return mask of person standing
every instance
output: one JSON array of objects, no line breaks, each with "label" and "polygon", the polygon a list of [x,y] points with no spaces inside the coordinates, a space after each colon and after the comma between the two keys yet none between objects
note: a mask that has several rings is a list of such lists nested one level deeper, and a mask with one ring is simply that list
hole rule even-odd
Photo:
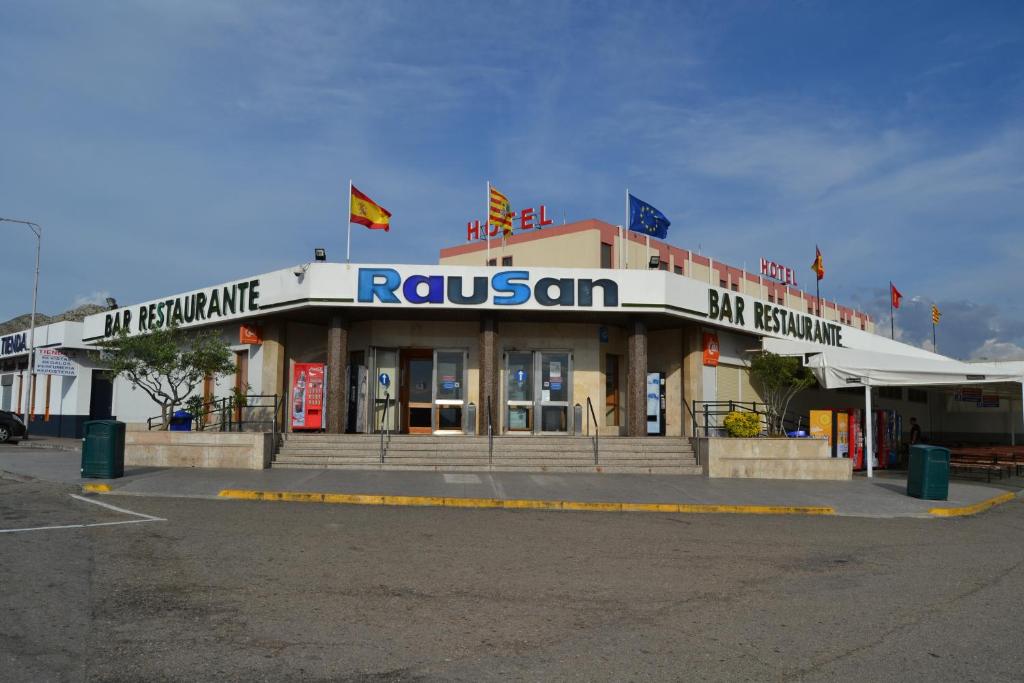
[{"label": "person standing", "polygon": [[915,417],[911,417],[910,420],[911,425],[910,432],[910,438],[909,443],[912,445],[921,443],[921,429]]}]

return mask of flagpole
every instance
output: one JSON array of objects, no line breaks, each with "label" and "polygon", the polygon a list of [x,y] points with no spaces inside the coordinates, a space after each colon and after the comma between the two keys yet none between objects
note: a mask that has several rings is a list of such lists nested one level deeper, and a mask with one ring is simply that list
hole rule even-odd
[{"label": "flagpole", "polygon": [[483,235],[487,240],[487,254],[486,258],[483,262],[483,265],[490,265],[490,181],[487,179],[487,201],[486,205],[487,209],[483,214]]},{"label": "flagpole", "polygon": [[348,192],[349,200],[346,210],[346,214],[348,218],[347,225],[347,237],[346,260],[346,264],[350,264],[351,242],[351,206],[353,181],[350,178],[349,185],[349,194]]},{"label": "flagpole", "polygon": [[933,353],[937,353],[936,334],[936,325],[933,320]]},{"label": "flagpole", "polygon": [[820,279],[816,278],[816,285],[817,313],[818,317],[823,317],[822,312],[821,298],[820,291]]},{"label": "flagpole", "polygon": [[617,267],[622,270],[623,267],[623,227],[618,225],[618,240]]},{"label": "flagpole", "polygon": [[626,187],[625,200],[625,219],[624,226],[625,248],[625,269],[629,269],[629,239],[628,235],[631,228],[629,221],[629,189]]},{"label": "flagpole", "polygon": [[893,290],[894,288],[892,283],[890,280],[890,310],[891,332],[891,337],[894,341],[894,318],[893,295]]}]

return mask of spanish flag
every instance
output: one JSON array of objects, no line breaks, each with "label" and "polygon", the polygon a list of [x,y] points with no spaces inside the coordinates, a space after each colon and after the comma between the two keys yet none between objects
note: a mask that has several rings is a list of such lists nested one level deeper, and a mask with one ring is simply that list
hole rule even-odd
[{"label": "spanish flag", "polygon": [[819,248],[816,245],[816,257],[811,267],[812,271],[816,273],[817,280],[822,280],[825,274],[825,269],[823,263],[823,258]]},{"label": "spanish flag", "polygon": [[350,200],[350,222],[363,225],[370,229],[381,229],[385,231],[389,231],[390,218],[392,214],[352,185]]},{"label": "spanish flag", "polygon": [[512,219],[513,211],[510,203],[507,197],[493,186],[489,186],[489,222],[491,226],[501,226],[503,238],[509,237],[512,233]]}]

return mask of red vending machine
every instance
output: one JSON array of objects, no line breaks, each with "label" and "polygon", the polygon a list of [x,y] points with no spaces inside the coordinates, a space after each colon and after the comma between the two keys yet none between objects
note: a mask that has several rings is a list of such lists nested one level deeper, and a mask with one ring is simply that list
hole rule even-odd
[{"label": "red vending machine", "polygon": [[859,409],[851,409],[849,412],[849,439],[850,457],[853,462],[853,470],[861,470],[865,469],[864,455],[864,435],[862,423],[862,411]]},{"label": "red vending machine", "polygon": [[321,363],[296,363],[294,367],[290,406],[291,418],[291,426],[293,430],[319,430],[324,428],[323,401],[324,395],[325,365]]}]

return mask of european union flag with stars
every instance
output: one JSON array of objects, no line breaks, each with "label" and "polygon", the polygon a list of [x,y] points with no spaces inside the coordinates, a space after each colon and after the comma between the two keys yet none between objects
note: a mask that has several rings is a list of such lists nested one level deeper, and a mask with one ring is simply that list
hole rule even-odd
[{"label": "european union flag with stars", "polygon": [[663,213],[651,205],[629,194],[629,230],[639,232],[656,238],[663,239],[667,238],[667,230],[671,223]]}]

